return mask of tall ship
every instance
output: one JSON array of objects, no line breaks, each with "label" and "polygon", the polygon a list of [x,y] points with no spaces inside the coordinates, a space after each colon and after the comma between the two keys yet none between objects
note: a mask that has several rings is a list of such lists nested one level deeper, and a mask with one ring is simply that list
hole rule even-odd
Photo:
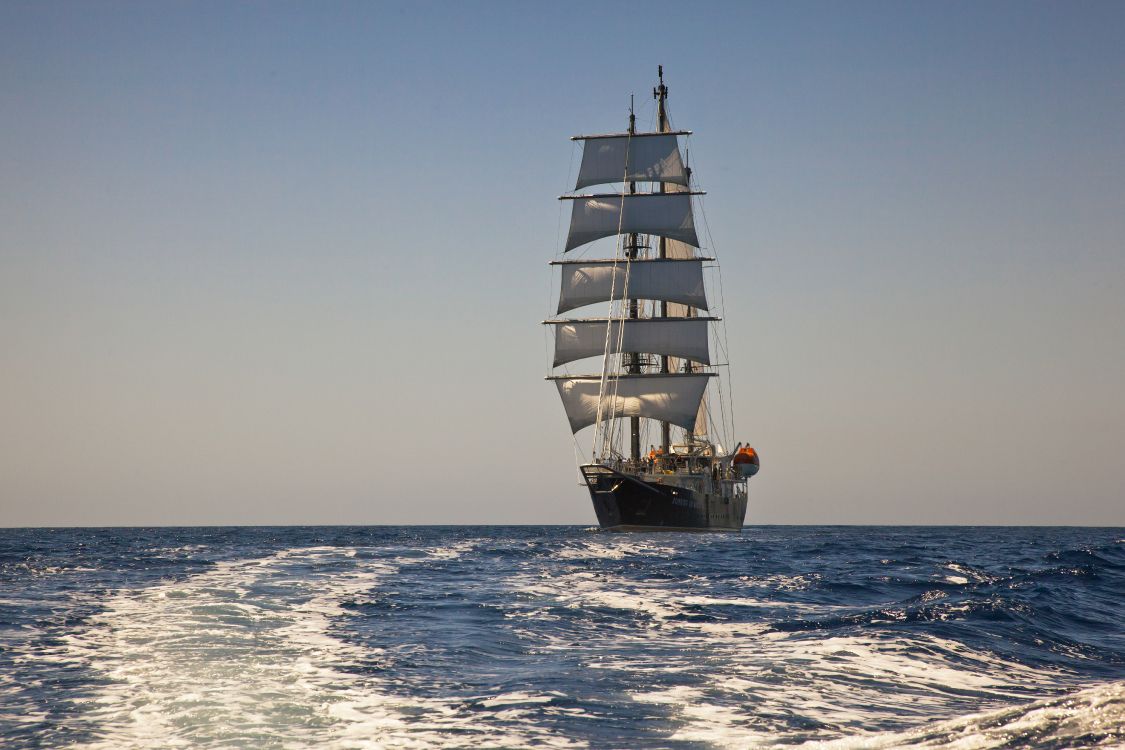
[{"label": "tall ship", "polygon": [[747,445],[735,444],[728,372],[726,333],[721,314],[721,285],[713,242],[704,250],[694,220],[703,196],[679,147],[692,131],[673,129],[666,106],[668,95],[661,65],[653,95],[656,105],[654,131],[638,132],[632,102],[626,132],[573,136],[583,147],[575,189],[559,199],[570,203],[570,222],[565,244],[551,264],[560,275],[556,316],[599,304],[596,317],[555,317],[543,322],[553,334],[552,375],[574,435],[580,470],[601,528],[616,531],[738,531],[743,525],[748,503],[747,482],[759,469],[759,455]]}]

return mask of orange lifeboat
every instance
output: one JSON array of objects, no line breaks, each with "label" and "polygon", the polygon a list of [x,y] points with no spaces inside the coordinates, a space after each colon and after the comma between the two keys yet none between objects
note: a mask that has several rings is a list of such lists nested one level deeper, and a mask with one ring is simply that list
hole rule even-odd
[{"label": "orange lifeboat", "polygon": [[735,470],[743,477],[750,477],[755,475],[758,471],[760,467],[760,460],[758,455],[752,447],[748,446],[744,446],[737,452],[732,460],[732,464]]}]

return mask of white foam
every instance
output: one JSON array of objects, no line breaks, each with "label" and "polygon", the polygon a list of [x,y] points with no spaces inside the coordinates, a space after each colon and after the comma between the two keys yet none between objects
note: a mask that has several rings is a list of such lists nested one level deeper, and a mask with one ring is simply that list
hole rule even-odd
[{"label": "white foam", "polygon": [[521,705],[543,703],[547,703],[563,695],[559,693],[554,693],[547,695],[534,695],[523,692],[513,692],[500,695],[480,701],[480,705],[486,706],[517,705]]},{"label": "white foam", "polygon": [[609,559],[623,559],[628,557],[669,555],[675,552],[673,548],[650,543],[633,541],[630,537],[615,535],[598,535],[597,539],[572,542],[553,553],[554,558],[568,560]]},{"label": "white foam", "polygon": [[472,541],[466,540],[451,544],[447,546],[432,549],[427,551],[430,557],[435,558],[449,560],[458,558],[474,549],[477,544]]},{"label": "white foam", "polygon": [[[648,687],[629,693],[635,702],[667,706],[672,716],[668,740],[709,743],[724,747],[768,747],[780,736],[825,740],[855,735],[872,726],[903,725],[964,713],[973,707],[1010,705],[1074,685],[1067,674],[1024,666],[937,636],[905,631],[898,637],[774,631],[762,620],[723,622],[723,609],[707,614],[706,607],[785,610],[787,604],[754,597],[709,597],[690,581],[640,581],[577,569],[548,577],[516,577],[509,585],[530,597],[537,608],[551,600],[558,606],[583,611],[593,608],[613,608],[642,621],[601,622],[581,645],[590,656],[586,667],[631,675],[644,674]],[[574,647],[574,633],[553,638],[529,629],[520,634],[538,639],[543,649],[568,650]],[[791,608],[796,613],[825,615],[840,608],[805,604]],[[889,621],[902,616],[890,611]]]},{"label": "white foam", "polygon": [[767,588],[771,590],[792,591],[806,590],[823,578],[822,574],[814,573],[790,575],[777,574],[758,576],[740,576],[739,580],[751,586]]},{"label": "white foam", "polygon": [[510,747],[536,744],[548,747],[585,747],[523,719],[522,705],[549,701],[552,697],[513,693],[486,698],[470,711],[463,702],[413,696],[364,667],[377,664],[381,651],[349,642],[338,627],[351,615],[346,603],[361,597],[410,563],[427,559],[452,559],[471,549],[469,544],[430,550],[426,556],[386,561],[366,559],[352,551],[325,547],[289,550],[260,560],[222,561],[203,573],[146,589],[118,592],[87,628],[69,637],[55,658],[88,667],[107,678],[94,699],[77,712],[95,739],[77,746],[90,750],[191,747],[196,748],[327,748],[331,750],[361,750],[367,748],[438,748],[451,746]]},{"label": "white foam", "polygon": [[941,748],[947,750],[999,750],[1003,748],[1040,746],[1047,740],[1052,747],[1067,748],[1092,747],[1125,748],[1125,682],[1115,682],[1074,692],[1063,696],[1008,708],[973,714],[946,721],[942,721],[900,732],[862,734],[826,741],[810,741],[799,746],[811,750],[885,750],[903,747]]}]

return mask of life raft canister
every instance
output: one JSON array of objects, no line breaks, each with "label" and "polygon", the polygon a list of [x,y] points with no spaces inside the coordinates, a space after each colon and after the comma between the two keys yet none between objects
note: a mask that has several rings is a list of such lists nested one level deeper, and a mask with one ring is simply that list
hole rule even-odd
[{"label": "life raft canister", "polygon": [[735,469],[744,477],[750,477],[755,475],[758,471],[760,467],[760,460],[758,455],[754,449],[748,445],[740,449],[733,458],[732,463]]}]

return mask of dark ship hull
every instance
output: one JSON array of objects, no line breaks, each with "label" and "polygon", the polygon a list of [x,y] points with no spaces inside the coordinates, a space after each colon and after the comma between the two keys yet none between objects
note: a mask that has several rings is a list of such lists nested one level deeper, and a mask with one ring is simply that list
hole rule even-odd
[{"label": "dark ship hull", "polygon": [[745,478],[715,478],[708,474],[639,474],[623,473],[599,464],[588,464],[580,467],[586,481],[600,526],[611,531],[738,531],[742,528],[747,506]]}]

